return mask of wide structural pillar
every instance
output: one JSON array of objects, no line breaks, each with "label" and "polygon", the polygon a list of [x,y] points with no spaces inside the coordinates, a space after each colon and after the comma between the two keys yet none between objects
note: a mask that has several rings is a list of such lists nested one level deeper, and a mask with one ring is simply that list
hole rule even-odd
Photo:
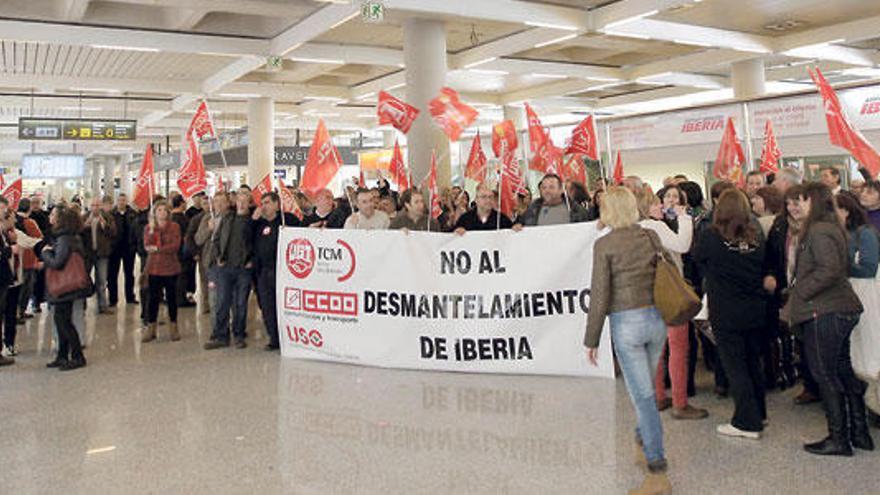
[{"label": "wide structural pillar", "polygon": [[250,99],[248,103],[248,183],[251,187],[255,187],[265,176],[273,173],[274,169],[274,103],[272,98],[264,97]]},{"label": "wide structural pillar", "polygon": [[445,84],[447,68],[446,38],[445,27],[442,21],[409,18],[404,21],[404,53],[406,84],[406,101],[422,111],[412,126],[407,136],[408,160],[414,181],[418,183],[429,174],[432,151],[436,153],[438,166],[438,181],[441,186],[449,186],[451,173],[450,165],[449,142],[445,134],[434,123],[428,110],[430,100],[439,95],[441,89]]},{"label": "wide structural pillar", "polygon": [[763,60],[758,58],[737,62],[732,64],[731,78],[734,91],[735,98],[740,99],[745,99],[760,96],[766,93],[765,80],[765,68]]},{"label": "wide structural pillar", "polygon": [[103,158],[103,195],[114,196],[114,184],[115,172],[117,161],[116,157],[107,156]]}]

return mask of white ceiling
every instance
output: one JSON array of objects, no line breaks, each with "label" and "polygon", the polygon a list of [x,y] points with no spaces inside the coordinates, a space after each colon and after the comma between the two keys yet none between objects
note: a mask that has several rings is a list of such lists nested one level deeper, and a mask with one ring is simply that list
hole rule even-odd
[{"label": "white ceiling", "polygon": [[[175,143],[199,99],[206,96],[223,128],[245,125],[247,98],[258,94],[275,98],[279,127],[309,129],[321,114],[335,115],[326,119],[331,128],[373,128],[372,108],[377,91],[385,89],[405,98],[402,22],[411,15],[441,19],[447,24],[448,83],[490,118],[498,118],[501,105],[530,101],[546,122],[561,122],[593,109],[612,114],[648,110],[671,100],[681,105],[729,98],[731,63],[763,57],[775,92],[796,88],[779,82],[806,81],[806,64],[816,64],[829,71],[832,83],[880,79],[880,3],[876,0],[442,0],[384,0],[387,18],[380,24],[367,24],[359,18],[360,3],[343,0],[7,0],[0,5],[0,161],[13,159],[31,144],[16,142],[13,125],[20,115],[123,117],[139,119],[140,133],[150,141],[169,134]],[[284,56],[283,71],[270,73],[264,66],[267,54]],[[127,144],[115,143],[111,150],[125,152]],[[130,149],[141,150],[143,140]]]}]

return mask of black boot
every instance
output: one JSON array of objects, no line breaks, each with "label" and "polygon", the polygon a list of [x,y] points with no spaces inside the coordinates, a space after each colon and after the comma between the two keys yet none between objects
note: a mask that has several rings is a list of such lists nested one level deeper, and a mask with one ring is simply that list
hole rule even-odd
[{"label": "black boot", "polygon": [[850,435],[852,446],[858,449],[869,451],[874,451],[874,443],[868,428],[865,400],[863,395],[851,394],[847,394],[846,397],[849,413],[850,429]]},{"label": "black boot", "polygon": [[847,421],[846,404],[843,393],[822,390],[822,399],[828,425],[829,436],[821,441],[804,445],[804,449],[810,453],[818,455],[853,456],[853,451],[851,446]]}]

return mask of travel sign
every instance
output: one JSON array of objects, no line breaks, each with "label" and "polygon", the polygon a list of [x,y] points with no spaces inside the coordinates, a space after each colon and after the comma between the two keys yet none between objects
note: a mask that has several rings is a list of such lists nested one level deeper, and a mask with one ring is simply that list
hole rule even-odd
[{"label": "travel sign", "polygon": [[52,140],[57,141],[64,140],[87,141],[136,141],[136,134],[137,120],[89,119],[59,119],[23,117],[19,119],[18,132],[20,140]]}]

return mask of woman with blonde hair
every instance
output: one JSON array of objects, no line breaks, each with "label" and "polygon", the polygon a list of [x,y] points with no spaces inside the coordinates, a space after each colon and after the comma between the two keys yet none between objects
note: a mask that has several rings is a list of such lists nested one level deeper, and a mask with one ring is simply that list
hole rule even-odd
[{"label": "woman with blonde hair", "polygon": [[613,344],[637,417],[636,439],[639,462],[645,458],[648,470],[644,483],[632,494],[671,494],[671,486],[666,474],[667,464],[664,453],[662,424],[655,402],[654,377],[666,338],[666,326],[654,304],[653,296],[657,249],[661,242],[656,233],[638,226],[639,214],[635,196],[626,188],[612,187],[602,196],[601,222],[612,231],[595,242],[590,302],[585,340],[588,359],[593,365],[597,364],[598,348],[605,318],[609,317]]},{"label": "woman with blonde hair", "polygon": [[[672,407],[671,417],[681,420],[693,420],[706,418],[709,414],[707,410],[690,406],[688,397],[689,325],[685,324],[667,327],[668,338],[666,345],[669,351],[668,366],[672,392],[672,399],[666,397],[666,387],[665,383],[667,364],[662,353],[655,379],[657,408],[660,412]],[[693,235],[694,223],[685,206],[679,203],[673,207],[674,222],[671,226],[664,218],[661,201],[658,196],[642,190],[637,195],[640,217],[639,225],[656,233],[660,239],[660,243],[669,253],[679,270],[683,273],[683,265],[681,255],[690,252]],[[677,191],[677,187],[671,186],[668,191]]]},{"label": "woman with blonde hair", "polygon": [[148,277],[149,302],[147,317],[147,325],[142,334],[142,342],[149,342],[156,339],[157,318],[163,288],[169,316],[169,334],[172,341],[180,340],[177,324],[177,309],[176,291],[177,279],[181,271],[181,267],[177,254],[180,247],[181,237],[179,224],[171,220],[169,204],[163,200],[154,203],[150,218],[149,224],[144,233],[144,246],[148,254],[145,271]]}]

